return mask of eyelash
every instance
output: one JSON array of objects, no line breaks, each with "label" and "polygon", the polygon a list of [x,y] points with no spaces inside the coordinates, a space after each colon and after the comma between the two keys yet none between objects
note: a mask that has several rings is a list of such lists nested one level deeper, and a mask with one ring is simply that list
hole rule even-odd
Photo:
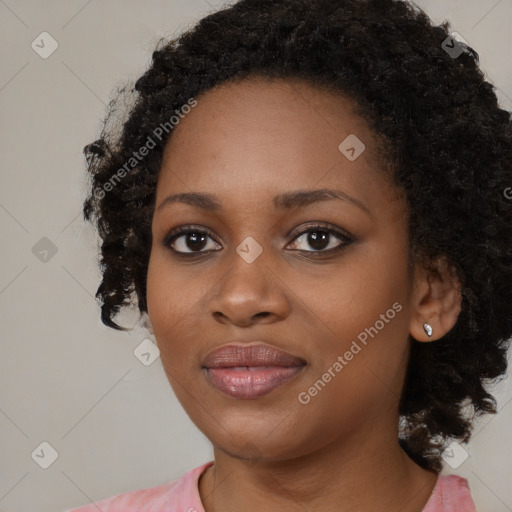
[{"label": "eyelash", "polygon": [[[329,224],[323,223],[318,223],[307,227],[307,229],[301,231],[293,237],[292,242],[305,234],[315,231],[332,235],[341,240],[341,243],[336,247],[326,250],[314,250],[310,251],[304,250],[293,250],[297,252],[303,253],[323,255],[328,254],[330,255],[339,252],[355,240],[354,237],[337,229],[332,228]],[[200,227],[190,226],[175,228],[163,238],[162,245],[171,251],[178,257],[191,258],[217,251],[213,250],[189,252],[183,252],[175,250],[171,245],[177,239],[184,235],[193,234],[206,235],[216,242],[215,238],[208,229]]]}]

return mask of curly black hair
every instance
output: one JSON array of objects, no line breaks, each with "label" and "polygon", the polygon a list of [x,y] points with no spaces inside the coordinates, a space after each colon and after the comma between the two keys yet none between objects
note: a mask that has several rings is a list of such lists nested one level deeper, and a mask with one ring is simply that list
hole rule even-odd
[{"label": "curly black hair", "polygon": [[[194,98],[224,82],[253,77],[300,79],[351,98],[382,144],[382,157],[391,162],[392,181],[405,192],[410,211],[409,237],[412,256],[427,265],[440,257],[449,263],[461,285],[462,308],[455,326],[441,339],[429,344],[413,341],[400,405],[400,445],[419,466],[437,473],[442,470],[441,455],[450,437],[468,442],[476,414],[496,413],[496,401],[485,387],[503,377],[507,368],[507,351],[512,333],[512,201],[506,192],[512,184],[512,129],[510,112],[500,108],[493,88],[479,68],[478,52],[451,37],[448,20],[437,27],[418,6],[399,0],[243,0],[207,16],[178,37],[156,46],[149,69],[133,85],[120,88],[110,104],[98,140],[84,147],[91,190],[83,206],[84,219],[96,223],[101,240],[102,280],[95,295],[101,302],[101,320],[110,328],[126,330],[111,319],[125,306],[137,304],[140,313],[147,313],[146,278],[152,239],[151,228],[157,181],[166,142],[172,135],[172,125]],[[119,108],[119,98],[129,101]]]}]

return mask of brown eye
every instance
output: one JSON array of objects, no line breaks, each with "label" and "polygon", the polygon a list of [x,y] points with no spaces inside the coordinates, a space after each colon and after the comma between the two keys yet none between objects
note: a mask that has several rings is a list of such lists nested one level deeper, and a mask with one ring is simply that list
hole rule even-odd
[{"label": "brown eye", "polygon": [[[216,242],[212,234],[204,228],[197,228],[193,226],[177,228],[169,233],[162,242],[162,245],[170,250],[177,255],[181,256],[190,257],[202,254],[207,254],[221,249],[220,245]],[[320,224],[311,226],[299,233],[294,239],[293,245],[302,244],[304,248],[294,248],[295,251],[308,253],[329,254],[340,250],[354,241],[353,237],[327,225]],[[334,240],[337,239],[338,243]]]},{"label": "brown eye", "polygon": [[179,254],[196,254],[208,252],[216,249],[215,244],[208,246],[208,239],[212,238],[210,234],[203,229],[195,228],[190,227],[179,231],[174,231],[165,237],[162,243],[164,246]]},{"label": "brown eye", "polygon": [[[329,252],[339,250],[341,249],[353,241],[354,239],[332,228],[321,225],[312,226],[298,234],[293,241],[296,243],[301,243],[306,248],[300,249],[294,249],[303,252]],[[336,244],[333,240],[333,238],[337,238],[341,242]],[[307,249],[308,245],[312,250]]]}]

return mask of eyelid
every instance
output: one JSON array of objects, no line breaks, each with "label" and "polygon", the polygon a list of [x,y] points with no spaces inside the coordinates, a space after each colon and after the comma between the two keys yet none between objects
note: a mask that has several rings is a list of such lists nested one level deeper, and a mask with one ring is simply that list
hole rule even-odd
[{"label": "eyelid", "polygon": [[324,221],[311,221],[305,225],[301,225],[299,229],[296,233],[292,232],[289,236],[293,236],[292,241],[305,233],[309,232],[315,229],[322,230],[334,234],[340,238],[343,238],[347,240],[353,241],[355,237],[345,230],[329,223]]},{"label": "eyelid", "polygon": [[[186,225],[179,226],[173,229],[165,235],[162,241],[162,245],[165,247],[170,248],[170,245],[175,239],[192,232],[199,232],[203,233],[207,235],[213,240],[217,243],[219,243],[217,240],[215,235],[207,228],[203,226],[199,225],[190,224]],[[186,253],[181,253],[176,251],[177,254],[184,254]],[[202,251],[203,254],[210,251]],[[195,254],[201,254],[201,252],[196,252]],[[195,253],[188,253],[193,254]]]}]

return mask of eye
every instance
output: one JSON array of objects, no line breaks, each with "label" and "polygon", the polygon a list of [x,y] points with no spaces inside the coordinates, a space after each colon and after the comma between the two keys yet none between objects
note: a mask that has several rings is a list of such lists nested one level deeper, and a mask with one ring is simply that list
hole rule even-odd
[{"label": "eye", "polygon": [[[163,245],[179,255],[191,255],[210,252],[215,250],[215,244],[212,244],[214,247],[208,247],[207,240],[212,237],[206,229],[202,228],[196,228],[193,226],[189,226],[184,228],[179,228],[170,232],[164,239],[162,243]],[[192,250],[189,251],[185,250],[188,248]]]},{"label": "eye", "polygon": [[[166,236],[162,242],[163,246],[168,248],[177,255],[187,257],[203,254],[219,250],[220,245],[216,243],[213,236],[207,229],[193,226],[187,226],[174,229]],[[352,236],[337,229],[332,228],[329,224],[321,223],[317,223],[298,233],[293,240],[295,245],[298,243],[311,246],[314,250],[300,249],[293,249],[299,252],[318,253],[323,254],[337,252],[355,240]],[[341,241],[333,246],[331,242],[333,237]],[[213,241],[209,247],[208,239]]]},{"label": "eye", "polygon": [[[320,253],[327,253],[336,252],[353,242],[353,237],[349,235],[331,227],[327,224],[316,224],[300,232],[294,239],[295,245],[297,242],[301,243],[305,246],[309,245],[314,250],[300,249],[294,249],[301,252]],[[340,243],[332,245],[332,239],[334,237],[341,241]]]}]

